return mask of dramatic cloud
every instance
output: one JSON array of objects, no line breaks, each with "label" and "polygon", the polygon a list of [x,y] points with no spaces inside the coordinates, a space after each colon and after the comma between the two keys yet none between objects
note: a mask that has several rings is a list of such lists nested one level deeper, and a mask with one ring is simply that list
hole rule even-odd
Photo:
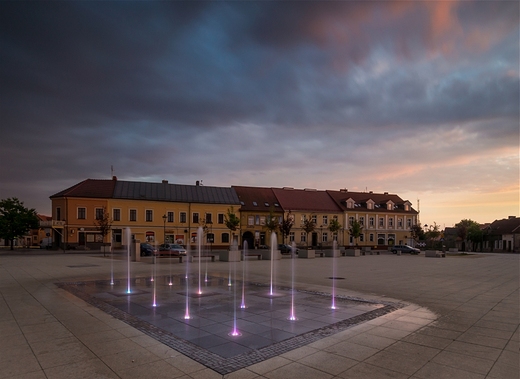
[{"label": "dramatic cloud", "polygon": [[120,179],[192,183],[202,178],[207,185],[291,186],[395,192],[413,202],[420,197],[422,221],[451,224],[469,216],[484,222],[518,213],[519,73],[519,4],[512,1],[404,1],[152,2],[0,2],[0,118],[2,145],[0,152],[0,198],[16,196],[43,213],[50,213],[50,195],[86,178],[109,178],[111,165]]}]

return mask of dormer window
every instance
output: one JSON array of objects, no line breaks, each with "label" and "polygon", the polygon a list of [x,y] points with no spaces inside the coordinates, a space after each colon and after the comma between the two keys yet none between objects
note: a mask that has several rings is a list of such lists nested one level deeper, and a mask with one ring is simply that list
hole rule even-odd
[{"label": "dormer window", "polygon": [[267,207],[269,207],[269,203],[267,202],[266,202],[263,204]]},{"label": "dormer window", "polygon": [[371,199],[367,200],[366,205],[367,203],[367,209],[374,209],[374,204],[373,200],[369,200]]},{"label": "dormer window", "polygon": [[259,206],[258,205],[256,201],[253,201],[253,205],[255,206]]}]

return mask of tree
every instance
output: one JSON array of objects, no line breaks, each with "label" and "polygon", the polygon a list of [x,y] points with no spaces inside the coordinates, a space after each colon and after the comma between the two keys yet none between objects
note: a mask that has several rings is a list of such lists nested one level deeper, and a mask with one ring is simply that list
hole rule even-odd
[{"label": "tree", "polygon": [[224,218],[224,222],[226,226],[232,233],[232,234],[234,238],[234,233],[238,228],[240,224],[240,218],[235,215],[233,206],[232,208],[228,208],[227,213]]},{"label": "tree", "polygon": [[358,221],[354,219],[351,223],[349,227],[349,234],[354,238],[356,246],[357,246],[357,240],[360,236],[362,234],[363,226]]},{"label": "tree", "polygon": [[[430,241],[430,245],[433,249],[433,241],[438,238],[441,234],[440,229],[439,231],[439,226],[434,221],[433,225],[430,225],[428,230],[426,231],[425,235],[426,239]],[[428,227],[426,224],[425,227]]]},{"label": "tree", "polygon": [[[475,244],[481,242],[483,237],[483,234],[478,223],[470,219],[464,219],[455,225],[457,229],[458,238],[459,236],[463,242],[471,241]],[[463,249],[465,251],[465,245]]]},{"label": "tree", "polygon": [[411,236],[412,239],[417,242],[421,240],[425,240],[426,238],[425,233],[420,223],[419,224],[413,225],[410,230]]},{"label": "tree", "polygon": [[269,215],[266,220],[264,227],[267,231],[269,236],[278,229],[279,224],[273,210],[271,208]]},{"label": "tree", "polygon": [[306,232],[307,238],[306,237],[307,243],[307,247],[309,247],[309,234],[313,232],[315,230],[316,226],[315,222],[313,221],[312,216],[309,217],[304,219],[302,226],[302,229]]},{"label": "tree", "polygon": [[0,201],[0,237],[10,242],[10,249],[14,251],[14,240],[26,234],[29,230],[39,228],[39,220],[35,209],[27,209],[16,197],[1,200]]},{"label": "tree", "polygon": [[[328,228],[329,230],[333,235],[341,230],[342,226],[337,219],[332,219],[329,224]],[[338,242],[339,244],[339,241]]]},{"label": "tree", "polygon": [[[95,225],[97,230],[99,231],[103,238],[103,242],[105,240],[105,236],[109,234],[111,230],[112,225],[112,221],[110,217],[110,214],[107,212],[106,207],[102,206],[102,213],[101,211],[100,217],[95,220],[94,225]],[[104,248],[104,256],[106,256],[106,252]]]},{"label": "tree", "polygon": [[282,239],[285,243],[286,241],[286,237],[289,236],[291,228],[293,227],[294,223],[294,217],[291,213],[290,210],[287,216],[288,217],[283,216],[282,222],[280,223],[278,227],[282,235]]}]

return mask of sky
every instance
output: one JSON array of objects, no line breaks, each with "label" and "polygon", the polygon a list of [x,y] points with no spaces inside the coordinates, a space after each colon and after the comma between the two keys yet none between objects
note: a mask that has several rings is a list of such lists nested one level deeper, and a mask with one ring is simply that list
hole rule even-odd
[{"label": "sky", "polygon": [[50,196],[85,179],[110,179],[112,174],[123,180],[194,184],[198,179],[208,186],[235,185],[385,192],[395,193],[420,210],[420,222],[447,227],[467,218],[483,223],[519,215],[519,45],[519,1],[386,1],[235,1],[231,2],[79,1],[0,2],[0,199],[16,197],[42,214],[50,214]]}]

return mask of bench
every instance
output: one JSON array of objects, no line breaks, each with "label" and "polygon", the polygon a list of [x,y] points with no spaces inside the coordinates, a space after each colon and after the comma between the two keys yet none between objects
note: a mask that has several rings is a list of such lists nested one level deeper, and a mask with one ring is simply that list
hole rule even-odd
[{"label": "bench", "polygon": [[182,255],[176,256],[164,255],[160,256],[162,255],[157,255],[156,258],[172,258],[179,259],[179,263],[182,263],[183,261],[183,257]]},{"label": "bench", "polygon": [[211,261],[214,262],[215,262],[215,255],[205,254],[203,255],[189,255],[189,262],[193,262],[193,259],[196,258],[211,258]]},{"label": "bench", "polygon": [[260,253],[256,254],[258,253],[249,253],[245,254],[245,257],[255,257],[255,256],[259,259],[257,260],[262,260],[262,254]]},{"label": "bench", "polygon": [[446,254],[442,251],[436,250],[426,250],[425,253],[425,257],[446,258]]}]

